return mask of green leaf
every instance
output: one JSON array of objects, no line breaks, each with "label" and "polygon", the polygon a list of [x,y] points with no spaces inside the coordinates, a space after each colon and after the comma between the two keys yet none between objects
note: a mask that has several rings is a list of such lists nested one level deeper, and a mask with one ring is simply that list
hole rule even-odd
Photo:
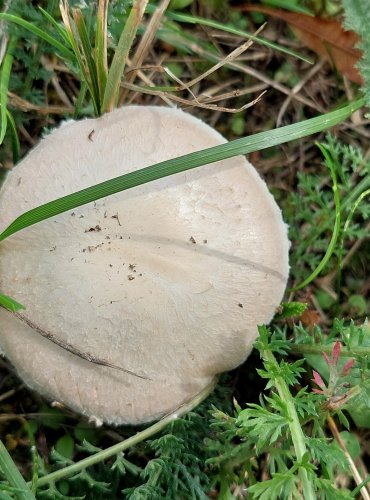
[{"label": "green leaf", "polygon": [[257,498],[260,500],[275,500],[293,498],[300,498],[301,496],[298,490],[298,476],[291,471],[285,471],[287,472],[273,474],[272,479],[263,481],[255,484],[249,487],[248,490],[253,496],[253,498]]},{"label": "green leaf", "polygon": [[0,91],[0,103],[1,119],[0,140],[0,144],[2,144],[6,133],[7,127],[7,121],[8,117],[7,108],[7,98],[9,82],[13,60],[13,52],[17,43],[17,39],[14,37],[10,39],[5,57],[4,58],[1,68]]},{"label": "green leaf", "polygon": [[81,442],[85,440],[94,445],[98,444],[101,434],[98,429],[91,427],[87,427],[85,423],[83,422],[81,423],[76,425],[74,429],[74,435],[77,440]]},{"label": "green leaf", "polygon": [[66,434],[57,440],[54,447],[57,452],[64,457],[68,459],[72,459],[74,451],[74,441],[70,434]]},{"label": "green leaf", "polygon": [[367,306],[368,308],[367,302],[364,296],[357,294],[353,294],[348,300],[348,306],[354,311],[356,315],[365,315],[367,311]]},{"label": "green leaf", "polygon": [[214,162],[231,157],[256,151],[304,137],[335,125],[345,119],[362,106],[364,101],[361,99],[335,111],[301,122],[272,130],[267,132],[263,132],[200,151],[195,152],[170,160],[165,161],[115,178],[58,199],[35,208],[21,215],[0,234],[0,241],[21,230],[32,225],[77,207],[148,182]]},{"label": "green leaf", "polygon": [[360,458],[361,452],[361,446],[358,437],[353,433],[346,431],[341,431],[340,435],[346,447],[346,448],[350,455],[353,460],[358,460],[356,459]]},{"label": "green leaf", "polygon": [[56,408],[51,407],[45,404],[42,404],[39,410],[38,416],[38,420],[45,426],[55,430],[59,429],[65,420],[66,416],[63,412]]},{"label": "green leaf", "polygon": [[192,4],[193,0],[171,0],[170,4],[170,8],[174,10],[182,10]]},{"label": "green leaf", "polygon": [[256,446],[257,453],[261,452],[265,447],[274,444],[286,430],[288,425],[288,420],[286,415],[282,415],[278,413],[274,413],[259,405],[255,404],[249,404],[247,409],[241,411],[237,418],[237,424],[241,429],[243,434],[245,433],[251,437],[255,437],[257,441]]}]

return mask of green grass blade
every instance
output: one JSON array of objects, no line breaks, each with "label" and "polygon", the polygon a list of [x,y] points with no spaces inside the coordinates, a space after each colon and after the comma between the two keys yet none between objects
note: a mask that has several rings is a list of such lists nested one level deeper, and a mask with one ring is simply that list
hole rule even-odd
[{"label": "green grass blade", "polygon": [[340,241],[339,267],[342,268],[342,259],[344,247],[344,241],[347,235],[348,229],[354,214],[362,200],[367,197],[370,196],[370,188],[362,192],[355,201],[352,205],[344,225],[343,230]]},{"label": "green grass blade", "polygon": [[80,9],[72,9],[73,17],[79,37],[81,43],[83,60],[86,61],[87,66],[86,71],[88,72],[89,78],[91,82],[91,87],[93,94],[93,98],[97,105],[98,113],[100,116],[101,102],[98,82],[97,69],[93,56],[93,49],[90,42],[89,37],[83,15]]},{"label": "green grass blade", "polygon": [[16,466],[4,445],[2,441],[0,441],[0,467],[10,485],[20,490],[14,495],[20,500],[36,500],[34,496]]},{"label": "green grass blade", "polygon": [[7,127],[7,120],[8,116],[7,111],[7,98],[9,82],[13,60],[13,52],[17,42],[17,38],[11,37],[9,42],[6,54],[4,58],[3,63],[1,67],[0,90],[0,103],[1,121],[0,140],[0,144],[2,144],[6,133]]},{"label": "green grass blade", "polygon": [[129,52],[134,40],[139,26],[143,17],[148,0],[134,0],[133,6],[131,10],[119,40],[108,75],[103,103],[102,112],[112,111],[116,106],[118,101],[120,89],[120,85]]},{"label": "green grass blade", "polygon": [[367,485],[370,481],[370,474],[359,484],[358,484],[356,488],[351,492],[352,498],[356,498],[360,493],[362,488]]},{"label": "green grass blade", "polygon": [[107,79],[108,72],[107,51],[107,24],[108,4],[108,0],[99,0],[98,7],[97,21],[95,45],[94,57],[97,70],[97,74],[100,97],[100,102],[103,102]]},{"label": "green grass blade", "polygon": [[74,113],[73,118],[77,120],[79,116],[82,115],[82,109],[86,95],[86,94],[88,87],[86,82],[82,80],[80,89],[74,108]]},{"label": "green grass blade", "polygon": [[0,13],[0,20],[5,20],[17,24],[36,35],[50,44],[58,50],[64,57],[70,61],[74,61],[75,58],[73,53],[62,43],[41,29],[29,22],[24,20],[17,16],[10,14],[4,13]]},{"label": "green grass blade", "polygon": [[10,130],[11,134],[11,138],[13,157],[13,163],[15,164],[19,161],[20,155],[20,143],[18,134],[16,126],[13,117],[9,111],[8,109],[7,111],[7,117]]},{"label": "green grass blade", "polygon": [[0,293],[0,306],[13,312],[16,312],[26,308],[24,306],[8,296]]},{"label": "green grass blade", "polygon": [[349,225],[353,217],[353,216],[359,205],[362,201],[363,199],[370,195],[370,189],[368,189],[363,192],[359,196],[353,204],[351,208],[345,223],[343,231],[343,241],[347,233]]},{"label": "green grass blade", "polygon": [[60,10],[63,22],[65,26],[70,45],[74,53],[74,56],[76,60],[82,76],[81,81],[86,83],[93,102],[94,110],[96,116],[99,116],[100,110],[99,101],[97,102],[95,96],[94,88],[90,77],[89,70],[87,64],[83,58],[80,50],[78,37],[73,28],[67,4],[60,3]]},{"label": "green grass blade", "polygon": [[256,134],[252,136],[235,140],[227,143],[159,163],[115,178],[39,206],[21,215],[0,234],[0,242],[20,230],[44,220],[80,206],[142,184],[217,161],[263,149],[316,133],[331,127],[343,121],[363,105],[365,99],[361,99],[338,110],[295,124]]},{"label": "green grass blade", "polygon": [[67,44],[68,45],[70,45],[69,40],[69,38],[66,32],[54,18],[46,11],[40,6],[38,7],[41,12],[47,19],[57,30],[59,34],[64,40]]},{"label": "green grass blade", "polygon": [[321,261],[311,274],[301,283],[293,288],[292,290],[296,291],[305,287],[315,279],[322,271],[330,259],[333,253],[340,234],[341,216],[341,205],[334,163],[327,149],[321,144],[317,144],[325,158],[326,163],[330,171],[333,183],[333,189],[335,205],[335,221],[332,236],[325,254]]},{"label": "green grass blade", "polygon": [[[182,23],[201,25],[224,31],[245,38],[249,38],[274,50],[296,58],[309,63],[313,65],[313,60],[306,57],[290,49],[288,49],[258,36],[255,36],[251,33],[241,30],[229,25],[220,23],[209,19],[170,11],[167,11],[165,15],[168,19]],[[152,6],[148,6],[148,12],[154,10]]]},{"label": "green grass blade", "polygon": [[341,292],[342,277],[343,265],[344,243],[349,227],[355,212],[362,200],[370,195],[370,187],[361,193],[354,202],[351,207],[344,225],[339,244],[338,265],[337,286],[338,306],[340,302]]}]

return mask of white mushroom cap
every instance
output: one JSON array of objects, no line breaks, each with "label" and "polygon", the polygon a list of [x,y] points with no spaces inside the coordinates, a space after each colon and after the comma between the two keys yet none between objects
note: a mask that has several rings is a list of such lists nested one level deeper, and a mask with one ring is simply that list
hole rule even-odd
[{"label": "white mushroom cap", "polygon": [[[237,157],[162,179],[109,197],[40,223],[15,234],[0,244],[0,290],[25,305],[28,325],[4,309],[0,310],[0,347],[27,384],[49,398],[57,400],[82,413],[110,423],[139,423],[156,419],[184,403],[210,382],[216,374],[234,368],[245,360],[257,335],[257,325],[270,321],[282,298],[287,281],[289,244],[281,213],[265,184],[244,157]],[[46,202],[114,177],[155,163],[226,142],[221,135],[198,119],[176,108],[127,106],[99,118],[67,123],[49,135],[8,175],[0,193],[0,232],[22,213]],[[116,369],[94,364],[66,351],[40,335],[37,329],[50,333],[79,349],[146,378],[142,378]]]}]

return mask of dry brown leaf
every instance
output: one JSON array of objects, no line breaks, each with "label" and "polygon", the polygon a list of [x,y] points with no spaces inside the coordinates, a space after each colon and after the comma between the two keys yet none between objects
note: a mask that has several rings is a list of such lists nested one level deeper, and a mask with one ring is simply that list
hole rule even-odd
[{"label": "dry brown leaf", "polygon": [[315,326],[320,324],[322,321],[321,315],[318,311],[314,310],[306,309],[302,314],[299,319],[303,326],[309,330],[309,332],[312,332]]},{"label": "dry brown leaf", "polygon": [[339,21],[310,16],[305,14],[297,13],[266,7],[251,5],[245,5],[237,10],[260,12],[264,14],[269,15],[287,22],[299,40],[306,46],[324,58],[328,59],[336,69],[350,80],[358,84],[363,84],[362,78],[356,67],[356,64],[361,56],[361,51],[355,48],[359,40],[357,34],[352,31],[345,31]]}]

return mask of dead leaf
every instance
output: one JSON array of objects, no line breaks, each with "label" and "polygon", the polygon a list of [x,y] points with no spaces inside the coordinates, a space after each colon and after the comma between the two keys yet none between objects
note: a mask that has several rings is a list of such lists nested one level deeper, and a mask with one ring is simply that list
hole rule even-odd
[{"label": "dead leaf", "polygon": [[309,332],[312,332],[315,326],[320,324],[322,320],[321,316],[319,312],[315,310],[310,310],[308,309],[304,311],[299,319],[303,326],[308,329]]},{"label": "dead leaf", "polygon": [[350,80],[358,84],[363,84],[362,78],[356,67],[357,62],[361,56],[361,51],[355,48],[359,38],[355,32],[351,31],[345,31],[342,26],[338,21],[330,19],[325,19],[304,14],[253,5],[247,5],[242,7],[238,7],[238,10],[260,12],[264,14],[269,15],[287,22],[299,40],[306,46],[324,58],[329,60],[339,73],[343,74]]}]

